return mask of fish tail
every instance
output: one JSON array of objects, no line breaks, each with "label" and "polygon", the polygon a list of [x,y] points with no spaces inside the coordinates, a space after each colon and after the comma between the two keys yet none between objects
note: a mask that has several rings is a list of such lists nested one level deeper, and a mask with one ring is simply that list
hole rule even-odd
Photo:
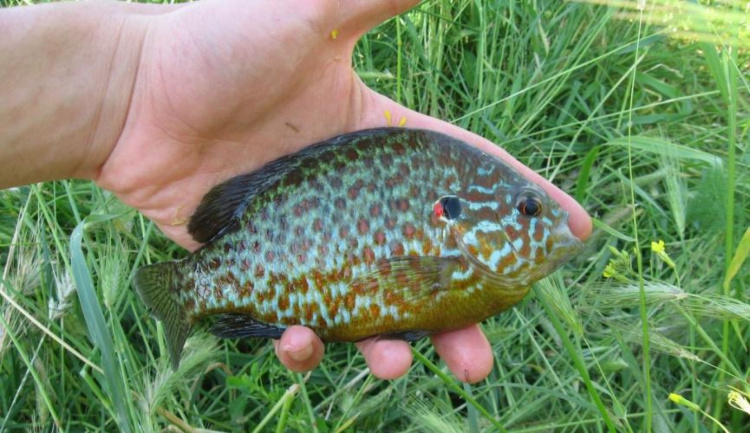
[{"label": "fish tail", "polygon": [[176,279],[178,268],[178,261],[172,261],[144,266],[138,269],[134,278],[134,286],[144,304],[149,308],[150,314],[163,323],[167,344],[172,366],[175,371],[178,367],[182,350],[191,328],[191,323],[187,311],[178,296],[178,287],[176,287]]}]

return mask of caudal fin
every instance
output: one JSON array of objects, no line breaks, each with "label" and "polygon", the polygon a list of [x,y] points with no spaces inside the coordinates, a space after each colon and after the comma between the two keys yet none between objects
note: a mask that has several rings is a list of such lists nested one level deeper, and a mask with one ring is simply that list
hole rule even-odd
[{"label": "caudal fin", "polygon": [[183,347],[191,329],[191,325],[186,311],[178,298],[178,288],[174,286],[177,269],[177,262],[165,262],[140,267],[135,275],[134,285],[142,301],[148,308],[152,316],[156,318],[162,322],[165,330],[167,345],[173,369],[177,369]]}]

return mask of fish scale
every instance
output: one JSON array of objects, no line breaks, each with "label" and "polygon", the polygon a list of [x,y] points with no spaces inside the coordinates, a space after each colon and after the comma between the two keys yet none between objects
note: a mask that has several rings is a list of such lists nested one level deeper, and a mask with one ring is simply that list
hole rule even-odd
[{"label": "fish scale", "polygon": [[[155,316],[164,322],[173,363],[176,367],[181,349],[194,322],[214,316],[213,333],[229,337],[247,336],[276,337],[291,324],[308,326],[325,341],[354,341],[377,335],[411,337],[463,327],[505,310],[522,299],[532,283],[550,273],[580,250],[580,242],[568,230],[566,213],[541,190],[500,159],[438,132],[397,128],[384,128],[343,135],[317,144],[266,165],[258,171],[223,182],[207,194],[189,224],[189,231],[204,247],[184,260],[142,267],[134,280],[139,294]],[[461,215],[448,215],[446,208]]]}]

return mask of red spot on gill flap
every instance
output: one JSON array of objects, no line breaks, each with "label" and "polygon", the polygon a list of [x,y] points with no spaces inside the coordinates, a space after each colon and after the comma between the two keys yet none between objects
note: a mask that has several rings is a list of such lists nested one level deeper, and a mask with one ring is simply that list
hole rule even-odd
[{"label": "red spot on gill flap", "polygon": [[433,206],[433,211],[436,217],[440,218],[441,217],[444,215],[444,210],[442,205],[438,200]]}]

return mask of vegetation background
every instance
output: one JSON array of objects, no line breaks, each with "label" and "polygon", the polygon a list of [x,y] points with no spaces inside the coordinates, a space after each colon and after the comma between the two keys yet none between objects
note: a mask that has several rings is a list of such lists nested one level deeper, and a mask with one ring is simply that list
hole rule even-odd
[{"label": "vegetation background", "polygon": [[[615,1],[601,4],[539,0],[510,1],[432,0],[366,34],[356,49],[355,68],[367,84],[409,107],[452,122],[489,138],[575,196],[597,219],[597,229],[580,258],[538,285],[521,305],[484,323],[495,354],[495,367],[487,380],[470,387],[454,380],[426,340],[413,345],[416,359],[408,376],[389,382],[374,379],[352,345],[331,344],[321,367],[307,375],[291,374],[276,361],[270,341],[221,341],[200,332],[189,340],[179,371],[169,369],[160,327],[150,318],[130,287],[134,270],[142,264],[184,256],[145,219],[90,183],[65,180],[0,191],[0,431],[275,431],[328,432],[351,431],[502,431],[533,432],[646,431],[665,432],[750,431],[750,353],[750,272],[740,264],[750,247],[750,84],[750,10],[747,2]],[[35,2],[1,0],[2,7]]]}]

